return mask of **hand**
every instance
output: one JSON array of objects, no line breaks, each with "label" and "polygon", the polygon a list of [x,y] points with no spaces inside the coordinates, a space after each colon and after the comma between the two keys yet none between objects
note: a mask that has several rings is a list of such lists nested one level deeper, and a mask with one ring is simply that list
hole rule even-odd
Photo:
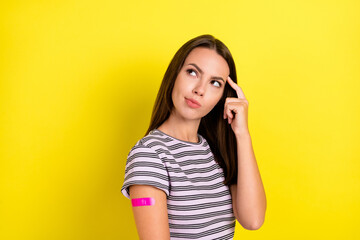
[{"label": "hand", "polygon": [[227,81],[229,84],[237,93],[238,98],[235,98],[227,97],[225,102],[224,109],[224,119],[228,118],[228,123],[231,124],[232,129],[237,136],[249,132],[248,127],[248,106],[249,104],[241,88],[228,76]]}]

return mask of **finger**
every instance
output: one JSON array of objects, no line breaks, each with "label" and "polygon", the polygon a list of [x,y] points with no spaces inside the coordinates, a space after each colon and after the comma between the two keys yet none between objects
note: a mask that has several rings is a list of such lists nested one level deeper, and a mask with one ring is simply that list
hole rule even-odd
[{"label": "finger", "polygon": [[245,103],[247,105],[249,104],[247,99],[243,98],[228,98],[230,97],[226,98],[225,103],[226,104],[231,103],[235,103],[240,104]]},{"label": "finger", "polygon": [[233,114],[231,110],[229,109],[224,109],[224,119],[229,118],[233,118]]},{"label": "finger", "polygon": [[224,114],[223,112],[224,119],[228,118],[228,119],[233,117],[233,115],[231,111],[232,110],[227,109],[229,108],[227,107],[225,108],[224,109]]},{"label": "finger", "polygon": [[232,121],[233,117],[232,116],[228,116],[228,114],[226,114],[226,118],[224,118],[224,120],[227,119],[227,122],[230,123]]},{"label": "finger", "polygon": [[232,116],[232,109],[236,114],[237,110],[236,107],[238,106],[242,106],[239,104],[246,103],[244,104],[248,105],[248,103],[247,99],[236,98],[232,97],[227,97],[225,101],[223,116],[224,119],[226,119],[228,114],[226,114],[230,112],[228,111],[229,107],[230,102],[231,104],[230,113]]},{"label": "finger", "polygon": [[247,100],[245,99],[233,98],[227,97],[229,98],[226,98],[224,107],[223,118],[226,119],[229,114],[229,117],[233,117],[233,113],[231,112],[237,113],[237,108],[239,105],[240,107],[242,103],[248,104]]},{"label": "finger", "polygon": [[234,118],[232,110],[234,110],[235,114],[236,113],[236,109],[235,106],[229,103],[227,104],[226,104],[224,108],[224,112],[225,118]]},{"label": "finger", "polygon": [[245,99],[233,97],[227,97],[225,101],[225,104],[230,103],[240,103],[246,101],[244,102],[248,101]]},{"label": "finger", "polygon": [[240,86],[237,85],[230,77],[230,76],[227,77],[228,81],[227,81],[232,88],[236,91],[238,98],[245,98],[245,96]]},{"label": "finger", "polygon": [[233,122],[234,117],[229,117],[228,119],[228,123],[231,124],[232,120]]}]

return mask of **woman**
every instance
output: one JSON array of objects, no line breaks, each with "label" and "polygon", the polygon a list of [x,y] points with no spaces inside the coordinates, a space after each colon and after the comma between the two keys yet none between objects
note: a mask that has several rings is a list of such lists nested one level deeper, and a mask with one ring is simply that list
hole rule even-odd
[{"label": "woman", "polygon": [[264,222],[266,206],[266,199],[264,189],[253,151],[247,123],[248,102],[241,89],[236,83],[236,71],[234,61],[228,48],[219,40],[210,35],[201,35],[185,43],[176,53],[169,65],[163,79],[153,110],[150,125],[144,137],[138,141],[128,154],[125,172],[125,179],[121,191],[128,198],[132,200],[133,212],[140,239],[233,239],[236,219],[245,229],[258,229]]}]

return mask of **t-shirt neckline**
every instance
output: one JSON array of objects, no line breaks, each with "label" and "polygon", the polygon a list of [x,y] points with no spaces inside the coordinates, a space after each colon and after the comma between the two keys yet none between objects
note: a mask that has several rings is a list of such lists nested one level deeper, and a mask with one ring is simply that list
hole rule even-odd
[{"label": "t-shirt neckline", "polygon": [[200,145],[203,141],[203,137],[198,133],[197,133],[199,141],[200,142],[196,142],[198,143],[182,140],[169,135],[164,132],[160,130],[155,128],[154,130],[153,128],[153,131],[157,131],[169,137],[174,140],[188,144],[196,145]]}]

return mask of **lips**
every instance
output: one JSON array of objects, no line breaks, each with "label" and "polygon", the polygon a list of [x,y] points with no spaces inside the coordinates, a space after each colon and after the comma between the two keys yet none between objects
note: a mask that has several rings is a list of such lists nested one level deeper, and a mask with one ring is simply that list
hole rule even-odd
[{"label": "lips", "polygon": [[200,107],[201,105],[199,102],[191,98],[184,98],[187,100],[191,102],[192,104],[197,106]]}]

